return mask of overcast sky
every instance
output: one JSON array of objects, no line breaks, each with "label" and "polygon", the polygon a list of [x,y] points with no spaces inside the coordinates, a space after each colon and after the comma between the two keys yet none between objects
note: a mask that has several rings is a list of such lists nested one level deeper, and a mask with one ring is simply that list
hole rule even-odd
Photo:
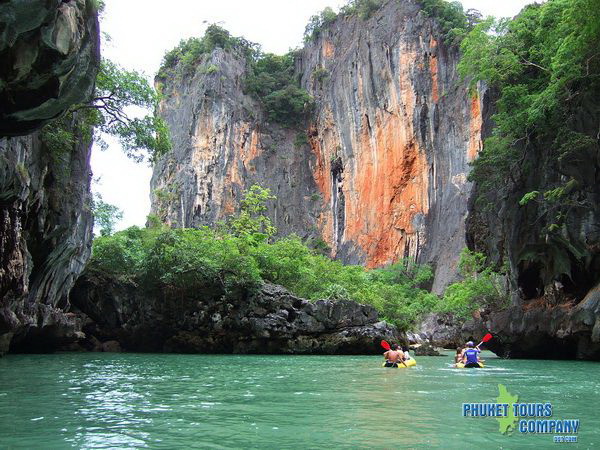
[{"label": "overcast sky", "polygon": [[[202,36],[208,23],[219,23],[234,35],[242,36],[261,45],[264,51],[282,53],[301,44],[303,32],[310,16],[329,6],[337,10],[348,0],[105,0],[106,7],[102,21],[102,30],[111,36],[111,42],[104,43],[103,55],[128,69],[135,69],[143,72],[152,80],[159,67],[164,53],[177,45],[181,39],[193,36]],[[93,188],[103,196],[104,201],[114,204],[124,211],[124,218],[116,228],[121,229],[134,225],[143,226],[150,209],[149,188],[151,169],[146,163],[137,164],[126,158],[115,141],[110,141],[109,149],[105,151],[95,148],[92,157],[92,168],[95,176],[102,180]],[[484,15],[513,16],[524,6],[532,1],[516,0],[462,0],[464,8],[478,8]]]}]

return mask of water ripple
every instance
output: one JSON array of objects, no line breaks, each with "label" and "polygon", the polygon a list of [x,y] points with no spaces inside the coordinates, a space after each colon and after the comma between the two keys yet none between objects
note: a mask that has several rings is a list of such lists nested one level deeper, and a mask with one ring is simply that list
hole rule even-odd
[{"label": "water ripple", "polygon": [[554,401],[556,417],[575,417],[583,420],[579,443],[588,448],[600,441],[600,428],[595,407],[600,401],[600,365],[591,363],[528,361],[509,361],[488,357],[487,368],[469,371],[448,367],[448,358],[421,357],[417,368],[397,370],[382,369],[378,357],[308,356],[267,356],[65,354],[61,355],[11,356],[0,360],[0,447],[31,448],[188,448],[258,448],[395,447],[398,442],[387,440],[391,429],[403,430],[402,446],[416,448],[439,447],[546,447],[552,444],[547,436],[502,436],[495,421],[478,421],[476,427],[461,415],[462,402],[491,402],[498,395],[497,384],[503,383],[524,402]]}]

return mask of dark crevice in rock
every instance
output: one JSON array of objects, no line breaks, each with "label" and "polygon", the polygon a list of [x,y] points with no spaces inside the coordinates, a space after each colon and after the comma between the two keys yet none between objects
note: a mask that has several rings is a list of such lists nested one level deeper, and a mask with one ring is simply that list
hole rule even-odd
[{"label": "dark crevice in rock", "polygon": [[518,285],[522,293],[523,298],[527,300],[541,297],[544,293],[544,285],[541,276],[541,265],[536,263],[525,264],[523,263],[519,269]]}]

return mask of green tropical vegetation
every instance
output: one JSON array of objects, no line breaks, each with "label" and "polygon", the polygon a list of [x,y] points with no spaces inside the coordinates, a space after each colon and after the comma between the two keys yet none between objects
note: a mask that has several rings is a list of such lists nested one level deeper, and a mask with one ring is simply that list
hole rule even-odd
[{"label": "green tropical vegetation", "polygon": [[315,40],[319,37],[323,30],[331,24],[337,19],[338,15],[331,7],[327,7],[318,14],[311,16],[307,25],[305,29],[304,36],[305,42],[309,42]]},{"label": "green tropical vegetation", "polygon": [[426,313],[434,311],[455,312],[462,318],[493,301],[496,287],[495,275],[483,266],[483,256],[466,253],[463,262],[465,281],[451,286],[447,297],[440,299],[426,289],[433,276],[432,269],[426,265],[419,265],[409,260],[402,260],[385,268],[369,270],[357,265],[345,265],[326,256],[322,247],[311,248],[296,235],[275,239],[276,230],[266,214],[268,202],[274,199],[269,190],[254,185],[245,195],[237,214],[215,228],[185,229],[172,230],[153,221],[150,227],[143,229],[135,227],[110,235],[106,233],[94,240],[93,255],[87,271],[112,277],[124,282],[136,283],[140,288],[154,294],[192,296],[197,294],[239,296],[244,291],[252,291],[265,282],[282,285],[298,296],[312,300],[323,299],[352,300],[374,306],[384,318],[405,330],[410,328]]},{"label": "green tropical vegetation", "polygon": [[[169,151],[171,147],[169,130],[163,120],[154,113],[157,107],[158,95],[143,75],[135,71],[125,70],[109,60],[103,59],[97,76],[93,97],[89,103],[75,105],[63,116],[51,122],[42,129],[41,138],[52,154],[69,153],[75,143],[80,141],[87,142],[93,140],[102,147],[106,146],[102,138],[103,134],[117,138],[127,156],[137,161],[141,161],[148,158],[152,161]],[[132,116],[127,109],[131,107],[139,107],[152,112],[139,117]]]},{"label": "green tropical vegetation", "polygon": [[[419,0],[425,15],[436,19],[441,27],[444,39],[449,44],[454,45],[459,44],[466,34],[477,24],[481,21],[482,17],[481,13],[475,9],[464,10],[462,4],[458,1],[434,0]],[[364,20],[369,19],[384,4],[384,0],[353,0],[341,8],[339,14],[329,7],[311,17],[305,29],[304,42],[310,42],[315,40],[340,16],[357,16]]]},{"label": "green tropical vegetation", "polygon": [[299,148],[309,144],[309,138],[306,132],[305,131],[301,131],[296,134],[296,135],[294,139],[294,146],[295,148]]},{"label": "green tropical vegetation", "polygon": [[114,233],[116,225],[123,217],[123,211],[116,206],[104,201],[102,197],[99,193],[95,193],[92,205],[92,210],[94,218],[94,227],[99,229],[100,236],[109,236]]},{"label": "green tropical vegetation", "polygon": [[313,100],[306,90],[300,87],[294,73],[294,65],[295,59],[294,52],[290,52],[281,56],[268,53],[260,55],[258,59],[252,62],[249,68],[245,86],[247,92],[263,103],[269,119],[274,122],[290,127],[302,125],[313,106]]},{"label": "green tropical vegetation", "polygon": [[181,76],[189,73],[195,69],[203,56],[211,54],[215,48],[220,48],[224,50],[240,52],[250,60],[256,59],[260,53],[260,47],[256,44],[249,41],[241,37],[234,37],[224,28],[216,24],[212,24],[207,27],[203,38],[192,37],[181,41],[177,47],[167,52],[163,58],[162,64],[157,76],[158,79],[164,79],[172,75],[176,75]]},{"label": "green tropical vegetation", "polygon": [[340,15],[345,16],[357,16],[364,20],[369,19],[384,4],[384,0],[351,0],[341,8],[339,14],[334,11],[331,7],[327,7],[318,14],[311,16],[304,32],[304,42],[310,42],[316,40],[326,28],[330,26]]},{"label": "green tropical vegetation", "polygon": [[476,182],[479,194],[478,203],[481,208],[494,209],[500,195],[529,213],[540,232],[537,243],[528,246],[519,257],[524,261],[536,261],[544,267],[544,284],[562,275],[571,276],[574,265],[590,265],[584,242],[569,236],[568,221],[575,216],[582,217],[596,206],[585,198],[596,184],[594,172],[599,148],[597,119],[600,115],[600,106],[597,101],[600,81],[600,0],[550,0],[546,3],[528,5],[513,20],[489,18],[475,27],[464,40],[461,46],[463,55],[459,68],[463,75],[473,77],[473,83],[484,80],[497,95],[493,134],[485,141],[480,157],[474,162],[470,180]]},{"label": "green tropical vegetation", "polygon": [[313,101],[308,92],[300,87],[294,72],[295,52],[291,51],[284,55],[278,55],[262,52],[259,45],[240,37],[235,37],[222,27],[212,23],[207,29],[202,39],[193,37],[186,40],[182,40],[178,47],[166,53],[156,79],[160,82],[171,76],[179,78],[191,74],[199,67],[202,74],[211,74],[219,72],[219,67],[209,61],[208,57],[216,47],[231,52],[236,52],[246,60],[247,72],[245,83],[245,91],[262,103],[269,120],[291,128],[302,124],[312,109]]},{"label": "green tropical vegetation", "polygon": [[347,16],[358,15],[361,19],[366,20],[370,18],[384,3],[384,0],[350,0],[348,4],[344,6],[340,9],[340,14]]},{"label": "green tropical vegetation", "polygon": [[475,310],[488,308],[496,310],[508,306],[509,300],[504,276],[494,271],[486,265],[486,260],[483,254],[464,249],[460,256],[459,271],[464,280],[451,284],[445,291],[442,302],[438,304],[437,310],[441,312],[452,313],[457,319],[469,319]]},{"label": "green tropical vegetation", "polygon": [[[462,44],[463,55],[459,68],[463,76],[474,76],[473,81],[485,81],[499,90],[493,135],[486,140],[483,151],[475,163],[471,177],[485,193],[504,184],[514,184],[518,173],[534,169],[521,165],[527,152],[534,151],[534,141],[551,143],[547,148],[557,160],[571,160],[593,146],[596,137],[577,131],[572,112],[598,92],[600,61],[598,46],[600,39],[600,0],[552,0],[544,4],[529,5],[513,20],[490,18],[475,27]],[[576,174],[565,174],[566,180],[564,187]],[[534,198],[529,195],[524,198],[525,203]]]},{"label": "green tropical vegetation", "polygon": [[323,83],[324,80],[330,76],[328,75],[330,75],[328,70],[321,66],[319,66],[313,71],[312,76],[313,80],[319,83]]},{"label": "green tropical vegetation", "polygon": [[467,33],[471,30],[481,21],[482,17],[481,13],[475,9],[470,9],[465,12],[460,1],[454,1],[450,2],[443,0],[420,0],[424,12],[427,16],[435,18],[440,26],[446,43],[455,45],[460,43]]}]

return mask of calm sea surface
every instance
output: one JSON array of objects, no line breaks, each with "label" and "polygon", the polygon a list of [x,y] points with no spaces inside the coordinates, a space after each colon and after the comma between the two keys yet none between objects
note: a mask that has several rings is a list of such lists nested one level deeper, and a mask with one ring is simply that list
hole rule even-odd
[{"label": "calm sea surface", "polygon": [[[600,447],[600,363],[564,361],[503,360],[486,353],[487,368],[478,370],[459,370],[450,367],[451,357],[419,357],[416,369],[381,369],[379,356],[249,356],[85,353],[45,355],[10,355],[0,359],[0,448],[390,448],[561,448],[565,446],[584,448]],[[555,434],[501,434],[496,418],[466,418],[462,416],[462,403],[496,402],[500,383],[523,403],[552,403],[554,420],[579,419],[578,443],[553,443]]]}]

